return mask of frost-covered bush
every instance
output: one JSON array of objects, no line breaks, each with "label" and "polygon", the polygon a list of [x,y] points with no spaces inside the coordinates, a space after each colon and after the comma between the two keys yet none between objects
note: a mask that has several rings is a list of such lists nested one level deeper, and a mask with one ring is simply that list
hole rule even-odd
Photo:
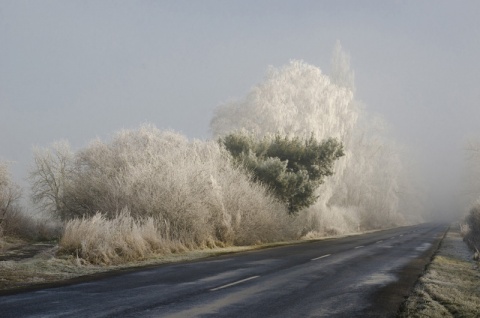
[{"label": "frost-covered bush", "polygon": [[[294,234],[285,207],[270,195],[265,187],[253,182],[244,169],[233,165],[229,153],[214,141],[189,140],[180,134],[160,130],[148,125],[136,130],[125,130],[117,133],[109,143],[97,140],[74,154],[68,165],[68,179],[55,183],[63,185],[61,189],[50,188],[61,204],[55,205],[56,213],[66,220],[78,219],[83,221],[72,221],[66,230],[65,237],[76,227],[89,222],[88,218],[96,216],[99,211],[106,220],[115,220],[123,209],[128,209],[130,216],[135,219],[151,218],[167,226],[160,236],[171,241],[179,242],[188,248],[230,244],[250,244],[291,238]],[[52,174],[61,178],[66,174]]]}]

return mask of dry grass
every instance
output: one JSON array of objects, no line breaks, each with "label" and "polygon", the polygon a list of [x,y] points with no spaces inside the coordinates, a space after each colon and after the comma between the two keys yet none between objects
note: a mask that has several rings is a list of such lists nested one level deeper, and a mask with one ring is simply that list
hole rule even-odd
[{"label": "dry grass", "polygon": [[61,281],[78,276],[92,274],[98,271],[98,269],[91,267],[79,267],[69,260],[53,258],[48,260],[42,259],[30,259],[23,261],[0,261],[0,290],[4,290],[58,281]]},{"label": "dry grass", "polygon": [[91,218],[75,219],[67,222],[64,234],[60,242],[60,254],[68,254],[76,256],[79,262],[84,263],[109,265],[122,263],[137,260],[143,260],[155,254],[165,254],[187,250],[186,246],[180,242],[168,238],[164,228],[162,232],[157,224],[152,217],[141,219],[134,219],[126,209],[116,217],[112,219],[106,219],[102,214],[98,213]]},{"label": "dry grass", "polygon": [[[176,235],[171,235],[171,227],[166,220],[160,222],[151,217],[145,218],[134,218],[126,208],[114,218],[110,219],[99,213],[90,218],[74,219],[66,223],[64,233],[59,244],[59,255],[75,257],[76,262],[80,265],[87,264],[92,265],[118,265],[129,262],[140,261],[163,256],[174,253],[206,249],[214,249],[218,247],[228,247],[223,242],[212,240],[206,242],[196,242],[189,239],[178,239]],[[266,247],[286,243],[279,240],[275,243],[262,244],[255,232],[261,231],[262,224],[258,225],[252,224],[248,230],[253,232],[250,239],[245,239],[247,245]],[[303,239],[318,239],[317,237],[311,236]],[[289,241],[289,243],[302,241]]]},{"label": "dry grass", "polygon": [[458,226],[454,226],[448,233],[441,245],[438,253],[428,267],[427,271],[420,279],[411,295],[403,306],[399,317],[479,317],[480,309],[480,272],[477,263],[471,260],[471,253],[462,239]]}]

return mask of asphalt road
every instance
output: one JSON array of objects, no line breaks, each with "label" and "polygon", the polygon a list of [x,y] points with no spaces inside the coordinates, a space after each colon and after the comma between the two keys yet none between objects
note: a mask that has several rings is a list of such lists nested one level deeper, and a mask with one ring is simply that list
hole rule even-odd
[{"label": "asphalt road", "polygon": [[440,224],[423,224],[344,238],[319,241],[228,255],[199,261],[166,265],[74,285],[4,296],[0,296],[0,317],[394,317],[400,305],[429,260],[448,227]]}]

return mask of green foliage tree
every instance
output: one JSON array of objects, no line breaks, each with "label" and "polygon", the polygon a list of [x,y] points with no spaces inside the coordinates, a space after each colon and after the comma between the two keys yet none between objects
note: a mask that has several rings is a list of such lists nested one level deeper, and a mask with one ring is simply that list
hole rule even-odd
[{"label": "green foliage tree", "polygon": [[265,137],[259,140],[246,133],[232,133],[221,138],[220,142],[230,153],[237,164],[242,165],[253,173],[254,180],[267,185],[278,199],[286,204],[290,214],[294,214],[300,210],[313,204],[317,198],[315,191],[322,182],[326,176],[332,175],[334,162],[339,158],[344,155],[342,143],[332,137],[319,143],[312,135],[309,139],[303,140],[297,137],[290,138],[285,136],[276,135],[272,137]]}]

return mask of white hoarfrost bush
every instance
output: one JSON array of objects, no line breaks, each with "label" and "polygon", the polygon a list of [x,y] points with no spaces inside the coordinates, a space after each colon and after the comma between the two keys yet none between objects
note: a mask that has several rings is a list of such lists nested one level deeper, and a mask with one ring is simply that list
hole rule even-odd
[{"label": "white hoarfrost bush", "polygon": [[[67,181],[57,182],[65,187],[54,193],[61,193],[59,200],[63,204],[55,206],[60,210],[55,212],[68,221],[62,244],[66,250],[80,249],[78,253],[94,262],[117,258],[111,254],[118,250],[121,255],[129,255],[126,259],[143,256],[145,251],[158,248],[144,248],[141,242],[136,252],[115,247],[116,241],[109,247],[103,246],[100,250],[108,251],[104,257],[89,257],[98,253],[89,254],[94,246],[91,239],[98,236],[98,244],[109,244],[108,240],[117,240],[120,232],[110,231],[113,235],[100,234],[102,226],[112,229],[125,221],[122,231],[136,233],[138,227],[151,218],[161,227],[157,227],[158,241],[180,244],[186,248],[211,247],[216,245],[251,244],[292,238],[295,234],[291,224],[291,219],[283,205],[275,200],[262,185],[254,183],[246,172],[232,164],[230,155],[215,141],[190,141],[175,132],[161,131],[151,126],[144,126],[137,130],[125,130],[116,134],[109,143],[96,140],[73,156]],[[129,214],[118,214],[128,208]],[[90,231],[97,234],[85,235]]]}]

